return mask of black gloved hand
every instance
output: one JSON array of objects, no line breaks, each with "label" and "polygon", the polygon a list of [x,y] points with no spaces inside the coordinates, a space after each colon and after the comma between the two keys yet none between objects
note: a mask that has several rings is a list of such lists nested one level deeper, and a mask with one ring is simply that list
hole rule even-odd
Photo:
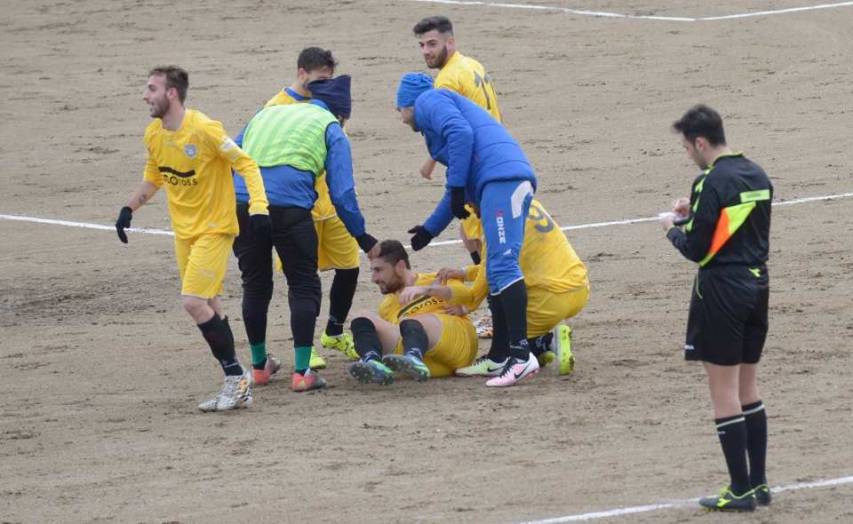
[{"label": "black gloved hand", "polygon": [[268,239],[271,235],[272,227],[269,215],[261,214],[255,214],[250,216],[250,224],[254,238],[259,239]]},{"label": "black gloved hand", "polygon": [[127,244],[128,240],[127,236],[124,230],[130,228],[132,217],[132,209],[127,206],[121,208],[120,213],[116,222],[115,225],[118,236],[121,242]]},{"label": "black gloved hand", "polygon": [[413,234],[411,238],[411,245],[413,250],[417,251],[427,246],[434,237],[423,225],[418,225],[408,230],[408,233]]},{"label": "black gloved hand", "polygon": [[471,215],[465,207],[465,189],[463,188],[454,187],[450,189],[451,193],[451,209],[454,216],[459,219],[463,219],[467,218]]},{"label": "black gloved hand", "polygon": [[361,250],[365,253],[369,253],[373,247],[378,243],[377,239],[368,233],[364,233],[356,238],[356,240]]}]

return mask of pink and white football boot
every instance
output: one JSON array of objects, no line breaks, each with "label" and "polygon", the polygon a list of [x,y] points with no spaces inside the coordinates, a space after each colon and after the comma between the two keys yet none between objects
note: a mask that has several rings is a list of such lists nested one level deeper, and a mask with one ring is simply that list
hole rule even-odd
[{"label": "pink and white football boot", "polygon": [[514,385],[526,377],[534,375],[539,371],[539,364],[537,358],[530,352],[526,360],[521,360],[515,357],[509,357],[500,375],[490,379],[486,382],[486,386],[493,387],[505,387]]}]

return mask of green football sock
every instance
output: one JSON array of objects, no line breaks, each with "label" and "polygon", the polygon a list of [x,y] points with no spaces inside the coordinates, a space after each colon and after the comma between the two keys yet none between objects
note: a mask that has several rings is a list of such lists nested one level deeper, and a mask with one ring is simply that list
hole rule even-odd
[{"label": "green football sock", "polygon": [[266,362],[267,354],[265,344],[265,342],[261,342],[257,344],[250,344],[252,363],[253,368],[258,369],[263,369]]},{"label": "green football sock", "polygon": [[306,347],[295,347],[295,363],[294,367],[296,372],[303,374],[309,368],[312,349],[311,345]]}]

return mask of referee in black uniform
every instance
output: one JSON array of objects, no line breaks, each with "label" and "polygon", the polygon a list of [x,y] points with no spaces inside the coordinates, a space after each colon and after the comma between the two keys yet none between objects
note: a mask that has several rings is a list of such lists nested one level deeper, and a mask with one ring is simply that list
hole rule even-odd
[{"label": "referee in black uniform", "polygon": [[727,147],[721,116],[705,105],[697,105],[685,113],[672,127],[680,135],[687,154],[704,172],[693,182],[691,196],[675,202],[672,214],[662,215],[661,221],[668,239],[687,258],[699,264],[690,303],[685,350],[686,360],[701,360],[707,372],[717,431],[731,478],[730,484],[717,496],[700,499],[700,504],[710,510],[753,511],[757,505],[769,505],[771,498],[765,475],[767,436],[767,418],[757,385],[757,370],[768,328],[768,285],[767,263],[773,188],[763,168]]}]

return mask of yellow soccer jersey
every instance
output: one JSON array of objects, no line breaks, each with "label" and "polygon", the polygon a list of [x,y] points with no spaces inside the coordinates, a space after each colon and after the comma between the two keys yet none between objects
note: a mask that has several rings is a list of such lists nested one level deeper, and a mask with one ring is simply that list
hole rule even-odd
[{"label": "yellow soccer jersey", "polygon": [[278,105],[287,105],[300,102],[300,101],[291,96],[284,88],[274,96],[267,101],[264,107],[265,108]]},{"label": "yellow soccer jersey", "polygon": [[448,60],[438,73],[434,81],[434,88],[445,88],[453,91],[471,100],[490,113],[499,123],[502,119],[495,90],[490,77],[480,63],[474,59],[463,55],[457,51]]},{"label": "yellow soccer jersey", "polygon": [[[385,296],[380,304],[378,311],[381,318],[389,322],[396,324],[405,319],[423,314],[444,314],[446,307],[451,306],[448,302],[437,297],[423,296],[402,307],[396,292]],[[427,273],[425,274],[417,274],[414,286],[428,286],[435,281],[436,273]],[[467,288],[461,281],[451,280],[446,284],[454,290],[454,295],[457,291],[461,292]]]},{"label": "yellow soccer jersey", "polygon": [[[318,196],[312,209],[312,216],[313,220],[318,221],[323,220],[337,216],[336,211],[330,197],[326,179],[325,170],[315,178],[315,190]],[[298,100],[292,96],[284,89],[283,89],[265,103],[265,107],[280,105],[288,105],[307,101],[311,99]]]},{"label": "yellow soccer jersey", "polygon": [[250,198],[250,214],[268,214],[268,204],[258,165],[228,137],[220,122],[212,120],[199,111],[187,109],[179,130],[171,131],[162,128],[162,119],[155,119],[145,130],[144,141],[148,151],[148,158],[144,173],[144,179],[158,187],[165,186],[172,226],[177,238],[182,239],[192,238],[205,233],[238,234],[239,228],[236,216],[236,201],[231,172],[232,167],[245,179]]},{"label": "yellow soccer jersey", "polygon": [[[531,204],[525,226],[525,233],[519,260],[526,286],[531,289],[538,288],[554,293],[563,293],[588,286],[587,268],[579,258],[561,229],[538,201],[534,199]],[[488,293],[484,256],[471,287],[453,287],[453,303],[465,305],[470,310],[476,309]]]},{"label": "yellow soccer jersey", "polygon": [[466,204],[465,207],[469,214],[467,218],[460,220],[460,224],[465,237],[469,239],[482,239],[483,235],[482,224],[480,220],[477,216],[474,208],[471,204]]}]

